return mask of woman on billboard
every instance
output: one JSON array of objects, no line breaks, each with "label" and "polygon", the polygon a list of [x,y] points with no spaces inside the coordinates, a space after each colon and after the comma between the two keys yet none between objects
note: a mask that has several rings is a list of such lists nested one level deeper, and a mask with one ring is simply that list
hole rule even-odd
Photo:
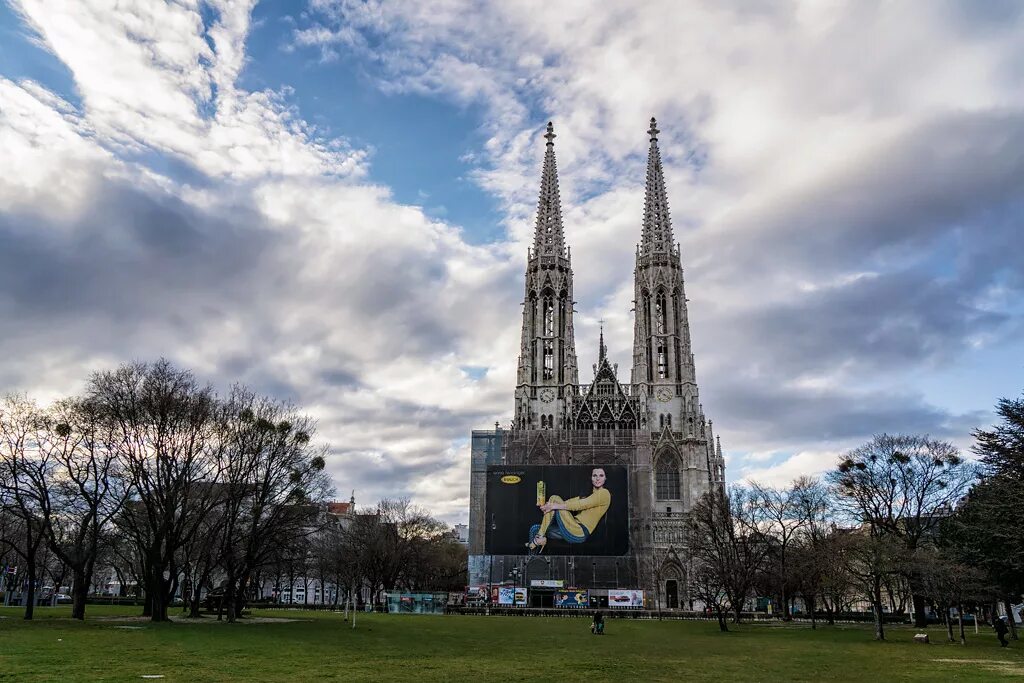
[{"label": "woman on billboard", "polygon": [[531,552],[542,552],[549,538],[560,539],[572,544],[585,542],[606,514],[611,502],[611,494],[604,486],[606,479],[606,474],[603,468],[593,468],[591,475],[593,489],[590,495],[583,498],[577,497],[564,501],[558,495],[553,495],[545,501],[538,491],[538,506],[543,514],[541,523],[530,527],[530,540],[526,545]]}]

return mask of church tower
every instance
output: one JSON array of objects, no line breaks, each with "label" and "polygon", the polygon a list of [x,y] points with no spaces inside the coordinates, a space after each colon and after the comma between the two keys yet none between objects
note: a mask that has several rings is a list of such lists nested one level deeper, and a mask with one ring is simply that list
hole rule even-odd
[{"label": "church tower", "polygon": [[533,248],[528,252],[523,309],[521,348],[518,367],[514,423],[518,429],[566,429],[569,419],[571,402],[579,382],[573,330],[573,282],[569,250],[565,243],[562,221],[554,143],[553,126],[549,121],[545,137],[547,141],[541,183]]},{"label": "church tower", "polygon": [[645,199],[641,241],[636,251],[634,340],[631,385],[646,405],[647,428],[654,432],[664,428],[690,436],[703,437],[704,415],[700,405],[693,358],[679,246],[674,241],[658,142],[656,121],[652,117],[650,124]]}]

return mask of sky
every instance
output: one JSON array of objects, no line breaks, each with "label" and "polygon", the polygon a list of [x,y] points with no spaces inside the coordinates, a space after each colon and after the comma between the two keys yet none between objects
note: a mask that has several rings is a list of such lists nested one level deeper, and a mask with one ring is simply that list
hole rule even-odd
[{"label": "sky", "polygon": [[134,360],[170,359],[223,392],[236,382],[297,405],[317,419],[338,497],[369,506],[383,496],[407,496],[451,523],[468,519],[469,432],[511,420],[527,246],[531,243],[547,121],[554,121],[566,239],[573,252],[579,367],[596,362],[598,321],[603,318],[609,355],[627,382],[632,340],[632,269],[641,224],[648,120],[656,115],[676,238],[681,245],[700,393],[726,453],[727,479],[783,485],[796,476],[824,472],[845,451],[883,432],[926,433],[969,449],[972,429],[992,423],[996,399],[1020,396],[1024,386],[1024,8],[1018,2],[731,2],[727,3],[431,0],[426,2],[194,0],[0,0],[0,393],[25,392],[43,403],[82,391],[91,373]]}]

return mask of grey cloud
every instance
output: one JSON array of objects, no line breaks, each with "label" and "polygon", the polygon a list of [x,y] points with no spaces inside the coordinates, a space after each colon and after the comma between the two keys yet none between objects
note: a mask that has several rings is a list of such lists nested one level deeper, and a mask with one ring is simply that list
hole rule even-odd
[{"label": "grey cloud", "polygon": [[768,381],[744,377],[732,379],[721,378],[704,391],[706,401],[711,405],[723,407],[728,419],[719,421],[731,431],[744,435],[744,440],[754,437],[752,447],[763,448],[867,440],[875,433],[888,432],[925,433],[944,438],[963,438],[973,428],[985,423],[989,413],[982,411],[954,414],[931,405],[918,395],[898,392],[794,389]]},{"label": "grey cloud", "polygon": [[[983,232],[993,216],[1024,203],[1024,118],[1017,111],[949,112],[915,127],[886,146],[877,146],[842,166],[842,170],[787,195],[773,197],[770,204],[752,204],[728,217],[727,222],[712,224],[683,247],[696,254],[708,253],[714,242],[715,262],[697,262],[695,268],[717,279],[760,274],[788,265],[800,272],[821,272],[887,262],[895,257],[906,259],[932,247],[952,231],[966,227]],[[1017,229],[1022,228],[1018,212]]]},{"label": "grey cloud", "polygon": [[779,303],[752,306],[713,321],[714,329],[730,341],[714,350],[701,341],[697,347],[709,349],[707,355],[727,366],[736,364],[726,359],[724,351],[782,377],[835,372],[842,367],[847,375],[885,371],[948,361],[967,349],[971,339],[985,333],[996,337],[1017,331],[1009,314],[984,309],[975,302],[980,293],[957,279],[940,279],[927,273],[906,271],[859,278],[846,284],[816,290]]}]

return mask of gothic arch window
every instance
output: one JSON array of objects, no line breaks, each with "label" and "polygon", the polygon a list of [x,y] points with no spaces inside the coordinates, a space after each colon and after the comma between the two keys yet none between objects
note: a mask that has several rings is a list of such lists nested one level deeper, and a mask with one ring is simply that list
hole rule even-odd
[{"label": "gothic arch window", "polygon": [[532,334],[535,334],[537,329],[536,325],[537,323],[537,307],[538,305],[536,293],[531,292],[528,300],[529,314],[529,328]]},{"label": "gothic arch window", "polygon": [[566,328],[566,306],[567,292],[563,290],[559,295],[558,315],[559,325],[559,335],[564,337]]},{"label": "gothic arch window", "polygon": [[554,317],[554,303],[552,295],[549,293],[545,293],[543,300],[543,317],[544,325],[543,334],[546,336],[554,336],[555,332]]},{"label": "gothic arch window", "polygon": [[666,314],[666,304],[664,292],[659,290],[656,296],[655,307],[655,330],[657,334],[665,334],[666,326],[666,322],[665,318]]},{"label": "gothic arch window", "polygon": [[657,373],[659,378],[665,378],[667,375],[667,355],[664,340],[659,340],[657,348]]},{"label": "gothic arch window", "polygon": [[552,340],[543,340],[543,380],[552,379],[554,375],[554,344]]},{"label": "gothic arch window", "polygon": [[669,453],[664,453],[659,459],[655,470],[656,486],[656,500],[681,500],[679,466],[677,457]]},{"label": "gothic arch window", "polygon": [[651,325],[650,294],[645,290],[641,294],[642,300],[642,309],[644,313],[644,319],[645,327],[649,335],[652,329]]},{"label": "gothic arch window", "polygon": [[536,360],[537,356],[537,343],[536,339],[531,341],[531,361],[530,365],[531,371],[531,382],[535,382],[537,378],[537,364]]}]

